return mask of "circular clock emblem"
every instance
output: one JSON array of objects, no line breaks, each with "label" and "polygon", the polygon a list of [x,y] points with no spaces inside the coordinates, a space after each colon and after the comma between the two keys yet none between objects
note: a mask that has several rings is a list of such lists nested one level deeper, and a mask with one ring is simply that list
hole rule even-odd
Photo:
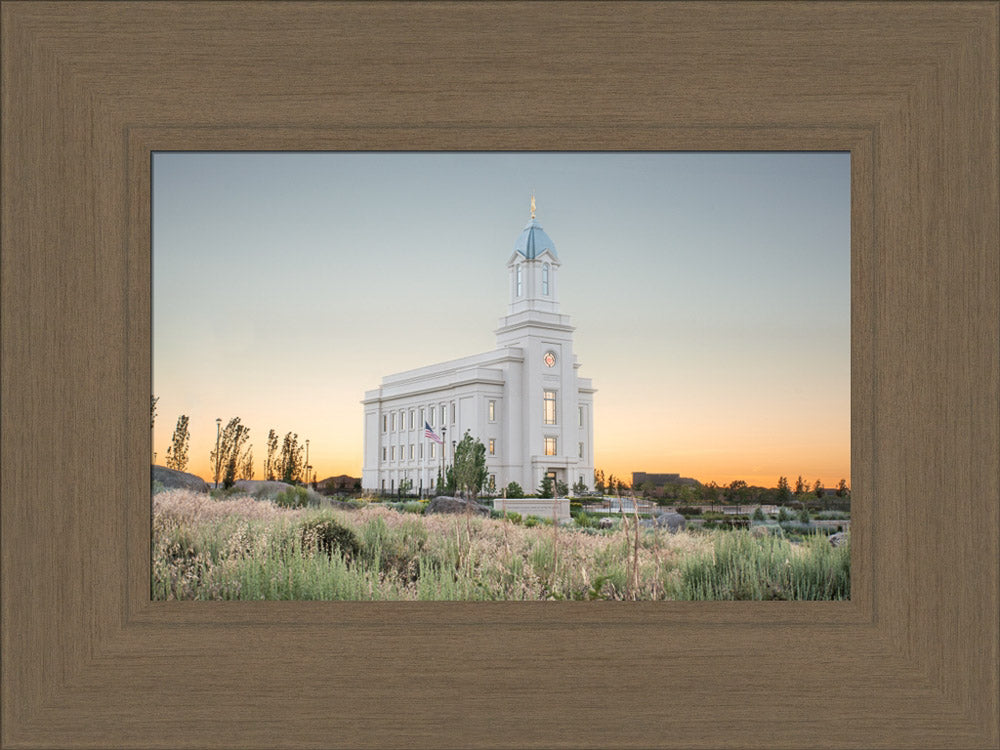
[{"label": "circular clock emblem", "polygon": [[543,361],[546,366],[550,368],[554,366],[556,362],[556,358],[554,353],[551,351],[549,351],[544,354]]}]

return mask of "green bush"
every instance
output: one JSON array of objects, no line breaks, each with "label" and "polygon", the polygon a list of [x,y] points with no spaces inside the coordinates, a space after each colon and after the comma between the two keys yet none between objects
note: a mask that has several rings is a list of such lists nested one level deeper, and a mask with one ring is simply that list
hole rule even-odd
[{"label": "green bush", "polygon": [[699,507],[687,506],[679,506],[676,508],[676,512],[686,517],[693,516],[700,516],[702,513],[702,509]]},{"label": "green bush", "polygon": [[761,507],[759,505],[751,516],[754,521],[765,521],[766,519],[765,515]]},{"label": "green bush", "polygon": [[279,507],[290,508],[303,508],[307,506],[309,501],[307,489],[298,485],[287,489],[275,496],[274,501]]},{"label": "green bush", "polygon": [[789,521],[791,517],[786,508],[783,506],[779,508],[778,516],[777,520],[782,523]]},{"label": "green bush", "polygon": [[227,487],[210,489],[209,492],[210,497],[215,500],[221,500],[228,499],[234,496],[247,494],[246,492],[240,488],[234,485]]},{"label": "green bush", "polygon": [[522,517],[520,513],[514,512],[507,512],[506,516],[512,523],[517,524],[522,524]]},{"label": "green bush", "polygon": [[506,497],[515,499],[524,497],[523,491],[520,485],[515,482],[510,482],[505,489]]},{"label": "green bush", "polygon": [[537,516],[529,515],[524,521],[524,526],[529,528],[537,526],[540,522],[540,520]]},{"label": "green bush", "polygon": [[335,551],[347,560],[356,560],[362,549],[353,531],[330,519],[317,518],[304,522],[300,527],[300,535],[304,549],[311,549],[323,553],[332,558]]},{"label": "green bush", "polygon": [[810,519],[810,515],[808,510],[805,507],[799,510],[797,516],[797,520],[802,523],[809,523]]},{"label": "green bush", "polygon": [[155,495],[166,490],[166,486],[159,480],[154,480],[152,483],[152,494]]}]

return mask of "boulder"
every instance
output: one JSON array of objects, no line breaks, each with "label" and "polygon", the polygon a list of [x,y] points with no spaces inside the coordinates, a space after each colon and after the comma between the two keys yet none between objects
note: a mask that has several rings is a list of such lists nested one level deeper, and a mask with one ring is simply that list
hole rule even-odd
[{"label": "boulder", "polygon": [[601,518],[598,524],[599,528],[604,529],[608,529],[613,528],[614,524],[614,520],[610,518],[604,517],[606,518]]},{"label": "boulder", "polygon": [[769,536],[783,537],[784,533],[781,527],[776,524],[768,524],[763,524],[753,525],[750,529],[750,534],[756,538],[765,538]]},{"label": "boulder", "polygon": [[488,517],[492,510],[486,506],[466,499],[443,496],[438,496],[431,500],[428,504],[425,510],[425,514],[441,513],[448,514],[463,514],[467,512]]},{"label": "boulder", "polygon": [[209,486],[205,481],[196,475],[153,464],[151,470],[152,482],[159,482],[168,489],[186,489],[201,493],[209,493]]},{"label": "boulder", "polygon": [[661,527],[666,527],[670,532],[675,533],[686,528],[686,520],[684,516],[675,512],[666,512],[659,515],[654,519],[656,526]]},{"label": "boulder", "polygon": [[836,532],[838,533],[831,534],[828,539],[830,543],[833,547],[838,547],[847,543],[847,535],[843,532]]}]

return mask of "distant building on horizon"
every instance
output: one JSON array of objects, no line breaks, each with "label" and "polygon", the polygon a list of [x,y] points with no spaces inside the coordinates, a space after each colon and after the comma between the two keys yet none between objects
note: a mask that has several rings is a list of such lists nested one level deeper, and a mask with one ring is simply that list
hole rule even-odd
[{"label": "distant building on horizon", "polygon": [[[365,490],[392,494],[407,480],[413,493],[433,492],[443,460],[452,465],[455,447],[467,431],[485,445],[488,483],[498,493],[510,482],[517,482],[527,494],[539,487],[545,475],[571,486],[580,480],[589,488],[593,485],[593,388],[590,379],[579,377],[570,318],[558,312],[558,270],[561,265],[553,243],[537,221],[532,197],[531,218],[517,240],[508,262],[510,297],[507,315],[500,319],[496,350],[386,376],[379,387],[364,393],[364,444],[362,484]],[[425,426],[445,442],[441,445],[425,434]]]}]

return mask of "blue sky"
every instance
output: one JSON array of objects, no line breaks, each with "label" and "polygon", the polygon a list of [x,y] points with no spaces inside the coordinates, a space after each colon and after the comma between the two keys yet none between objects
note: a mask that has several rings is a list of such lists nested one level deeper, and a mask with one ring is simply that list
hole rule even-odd
[{"label": "blue sky", "polygon": [[598,466],[619,475],[638,470],[671,472],[722,482],[737,478],[773,484],[780,474],[833,483],[849,474],[850,165],[848,153],[162,153],[153,155],[154,392],[160,397],[154,447],[161,463],[178,414],[191,415],[191,470],[205,475],[218,417],[242,416],[260,460],[268,428],[311,438],[311,460],[320,477],[342,473],[361,476],[362,395],[389,373],[493,349],[496,323],[507,308],[506,263],[529,215],[529,196],[536,194],[537,216],[561,258],[560,307],[576,324],[575,352],[595,386],[595,452]]}]

